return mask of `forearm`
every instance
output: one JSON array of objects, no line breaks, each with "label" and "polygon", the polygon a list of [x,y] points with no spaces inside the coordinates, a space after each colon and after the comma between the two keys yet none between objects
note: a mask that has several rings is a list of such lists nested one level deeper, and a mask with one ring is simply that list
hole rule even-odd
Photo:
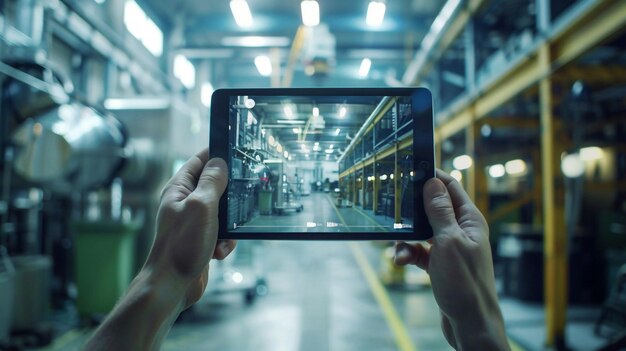
[{"label": "forearm", "polygon": [[452,322],[452,327],[458,351],[465,350],[478,350],[493,351],[510,350],[504,326],[504,322],[501,314],[499,308],[489,313],[481,314],[478,319],[456,322]]},{"label": "forearm", "polygon": [[133,281],[128,291],[93,335],[85,346],[85,350],[155,350],[159,348],[162,340],[184,306],[182,289],[185,287],[178,286],[147,270],[141,272]]}]

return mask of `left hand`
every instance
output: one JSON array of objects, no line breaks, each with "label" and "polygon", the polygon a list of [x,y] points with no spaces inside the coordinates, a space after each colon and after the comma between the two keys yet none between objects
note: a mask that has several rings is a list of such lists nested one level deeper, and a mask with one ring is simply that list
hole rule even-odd
[{"label": "left hand", "polygon": [[227,166],[224,160],[217,158],[209,159],[207,148],[187,161],[163,189],[160,205],[157,216],[157,231],[154,243],[144,267],[161,281],[166,280],[166,285],[182,287],[182,289],[174,289],[182,300],[185,309],[200,299],[207,285],[210,258],[223,259],[234,250],[237,242],[230,240],[218,240],[218,212],[219,200],[227,185]]}]

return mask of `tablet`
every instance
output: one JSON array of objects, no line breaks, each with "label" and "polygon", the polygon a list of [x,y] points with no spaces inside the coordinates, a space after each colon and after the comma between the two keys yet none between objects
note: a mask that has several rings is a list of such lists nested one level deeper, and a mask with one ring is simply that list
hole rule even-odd
[{"label": "tablet", "polygon": [[214,92],[211,105],[209,150],[211,157],[222,157],[229,165],[229,179],[227,189],[220,200],[219,219],[219,238],[224,239],[327,240],[425,240],[433,235],[424,211],[422,189],[425,182],[435,176],[432,95],[426,88],[292,88],[287,89],[222,89]]}]

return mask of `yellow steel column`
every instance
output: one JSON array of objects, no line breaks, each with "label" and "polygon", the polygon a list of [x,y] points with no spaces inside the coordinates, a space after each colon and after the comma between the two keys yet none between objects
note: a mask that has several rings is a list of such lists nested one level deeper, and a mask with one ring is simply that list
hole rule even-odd
[{"label": "yellow steel column", "polygon": [[544,75],[540,82],[539,89],[541,133],[542,171],[544,226],[544,246],[545,264],[544,269],[546,328],[546,346],[558,349],[563,349],[565,342],[566,311],[568,296],[567,285],[568,279],[567,262],[566,237],[563,202],[557,195],[562,192],[555,191],[555,183],[559,168],[559,164],[555,141],[556,137],[552,109],[552,97],[550,73],[550,53],[548,45],[544,44],[540,49],[538,59]]},{"label": "yellow steel column", "polygon": [[366,180],[367,182],[366,175],[366,170],[364,164],[362,168],[362,180],[361,185],[362,191],[361,206],[364,210],[365,208],[366,188]]},{"label": "yellow steel column", "polygon": [[378,194],[379,182],[379,178],[377,175],[376,161],[376,157],[374,154],[373,159],[373,164],[372,162],[373,170],[373,174],[374,178],[373,185],[373,200],[372,209],[374,214],[376,214],[378,202]]},{"label": "yellow steel column", "polygon": [[[394,166],[394,219],[395,223],[401,223],[401,208],[400,179],[399,160],[398,151],[399,153],[398,142],[394,146],[394,161],[395,159]],[[405,175],[410,177],[410,174]]]},{"label": "yellow steel column", "polygon": [[471,119],[465,131],[466,153],[468,155],[472,158],[473,162],[471,167],[469,167],[466,171],[465,179],[466,191],[472,200],[476,201],[476,173],[477,161],[475,155],[476,124],[475,119],[475,113],[474,115],[473,110],[470,106],[469,109],[471,115]]},{"label": "yellow steel column", "polygon": [[539,225],[543,223],[543,212],[542,199],[543,195],[542,188],[542,178],[540,148],[532,151],[533,180],[533,224]]}]

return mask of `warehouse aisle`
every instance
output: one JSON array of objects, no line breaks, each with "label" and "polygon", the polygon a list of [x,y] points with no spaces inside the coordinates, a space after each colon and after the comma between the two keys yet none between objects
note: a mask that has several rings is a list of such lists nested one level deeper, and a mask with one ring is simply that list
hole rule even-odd
[{"label": "warehouse aisle", "polygon": [[337,231],[388,231],[393,225],[392,218],[381,216],[372,216],[371,211],[366,211],[357,206],[351,207],[340,207],[336,206],[334,197],[327,193],[313,193],[309,196],[302,197],[297,201],[303,206],[301,211],[291,210],[279,215],[257,215],[242,226],[238,226],[240,231],[255,230],[265,231],[273,229],[277,231],[318,232],[333,230],[331,226],[335,226]]},{"label": "warehouse aisle", "polygon": [[[370,243],[324,242],[266,242],[262,249],[270,294],[259,299],[251,306],[246,305],[241,295],[235,293],[212,297],[197,305],[193,313],[187,315],[173,328],[164,345],[164,350],[347,350],[449,350],[439,328],[439,313],[429,289],[408,292],[402,291],[382,292],[392,303],[384,308],[363,275],[364,267],[354,259],[354,252],[366,258],[366,266],[377,268],[379,260],[378,250]],[[393,325],[389,319],[390,310],[399,316],[399,325]],[[408,340],[402,340],[402,333],[408,334]]]}]

